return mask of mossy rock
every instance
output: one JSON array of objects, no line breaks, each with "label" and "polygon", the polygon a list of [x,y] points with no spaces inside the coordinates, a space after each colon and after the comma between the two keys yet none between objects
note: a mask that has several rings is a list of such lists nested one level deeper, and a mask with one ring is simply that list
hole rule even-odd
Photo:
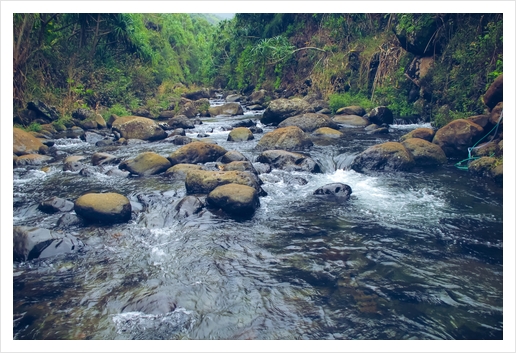
[{"label": "mossy rock", "polygon": [[131,217],[131,212],[132,210],[130,202],[127,197],[117,193],[89,193],[79,197],[75,202],[74,208],[77,215],[83,219],[95,223],[120,223],[129,221]]},{"label": "mossy rock", "polygon": [[294,98],[290,99],[281,98],[276,100],[271,101],[265,111],[261,119],[262,124],[268,124],[277,125],[287,118],[304,113],[313,112],[313,108],[311,106],[308,102],[302,99],[298,98]]},{"label": "mossy rock", "polygon": [[285,150],[290,151],[303,150],[310,147],[314,144],[307,135],[297,126],[289,126],[287,127],[279,128],[273,131],[267,133],[261,138],[256,147],[256,150],[260,151],[269,150]]},{"label": "mossy rock", "polygon": [[348,125],[350,126],[359,127],[363,127],[367,126],[371,123],[368,119],[361,116],[355,115],[337,115],[333,117],[333,121],[338,124]]},{"label": "mossy rock", "polygon": [[154,152],[146,152],[139,154],[136,158],[125,161],[120,164],[119,169],[126,170],[134,174],[142,176],[147,176],[151,175],[158,174],[165,171],[172,166],[171,165],[170,161],[166,158]]},{"label": "mossy rock", "polygon": [[254,139],[254,136],[250,129],[245,127],[238,127],[230,131],[228,136],[227,141],[240,142],[252,140]]},{"label": "mossy rock", "polygon": [[314,131],[312,134],[314,136],[326,138],[341,138],[344,134],[341,132],[337,130],[327,127],[323,127]]},{"label": "mossy rock", "polygon": [[194,164],[177,164],[167,169],[164,174],[165,176],[175,180],[185,180],[188,172],[192,170],[203,170],[202,166]]},{"label": "mossy rock", "polygon": [[192,164],[212,162],[216,161],[220,157],[227,153],[227,150],[220,146],[213,143],[208,143],[199,141],[195,141],[183,146],[169,155],[168,159],[172,165],[181,164]]},{"label": "mossy rock", "polygon": [[19,156],[26,154],[33,154],[38,153],[39,149],[43,146],[41,140],[35,137],[31,134],[19,128],[13,128],[13,153]]},{"label": "mossy rock", "polygon": [[207,201],[208,205],[214,208],[219,208],[230,216],[236,217],[249,218],[253,215],[260,204],[257,192],[255,188],[249,186],[231,183],[225,185],[219,186],[209,193],[207,197]]},{"label": "mossy rock", "polygon": [[468,155],[468,148],[473,146],[484,134],[484,129],[475,123],[465,119],[459,119],[451,122],[437,131],[432,141],[435,144],[439,145],[443,150],[448,158],[466,158]]},{"label": "mossy rock", "polygon": [[339,109],[336,111],[336,115],[349,115],[364,116],[366,113],[365,109],[359,106],[347,106],[349,107],[344,107]]},{"label": "mossy rock", "polygon": [[262,193],[258,177],[252,173],[239,171],[221,171],[189,170],[185,180],[185,186],[188,194],[207,194],[219,186],[232,183],[250,186],[257,190],[258,192]]},{"label": "mossy rock", "polygon": [[331,118],[323,114],[313,113],[306,113],[298,115],[285,119],[277,126],[279,127],[296,126],[305,132],[312,132],[318,129],[318,128],[327,127],[336,129],[338,126]]},{"label": "mossy rock", "polygon": [[418,128],[414,130],[413,130],[406,134],[400,137],[400,142],[402,142],[408,139],[415,138],[417,138],[425,140],[429,142],[432,142],[435,132],[433,129],[429,128]]},{"label": "mossy rock", "polygon": [[208,111],[210,115],[212,117],[220,115],[230,115],[228,116],[242,115],[243,113],[243,109],[239,103],[233,102],[231,103],[227,103],[223,105],[214,107],[210,107]]},{"label": "mossy rock", "polygon": [[417,166],[422,167],[432,167],[441,165],[447,163],[447,158],[443,150],[439,146],[420,138],[409,138],[402,142],[403,146],[411,153]]},{"label": "mossy rock", "polygon": [[134,116],[118,117],[112,124],[112,128],[120,133],[123,138],[130,139],[136,139],[150,141],[160,140],[167,137],[167,133],[153,120],[146,118]]},{"label": "mossy rock", "polygon": [[412,155],[401,143],[395,142],[387,142],[382,144],[371,146],[355,158],[350,167],[357,172],[372,171],[384,171],[388,172],[403,171],[409,171],[416,165]]}]

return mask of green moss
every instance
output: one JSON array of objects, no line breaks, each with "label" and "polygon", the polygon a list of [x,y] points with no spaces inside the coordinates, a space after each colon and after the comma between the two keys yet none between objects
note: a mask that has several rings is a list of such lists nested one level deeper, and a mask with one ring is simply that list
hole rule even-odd
[{"label": "green moss", "polygon": [[353,94],[346,92],[347,93],[335,94],[330,95],[329,100],[329,105],[333,114],[339,109],[343,107],[350,106],[359,106],[365,109],[365,110],[369,110],[373,108],[373,104],[365,95],[361,94]]}]

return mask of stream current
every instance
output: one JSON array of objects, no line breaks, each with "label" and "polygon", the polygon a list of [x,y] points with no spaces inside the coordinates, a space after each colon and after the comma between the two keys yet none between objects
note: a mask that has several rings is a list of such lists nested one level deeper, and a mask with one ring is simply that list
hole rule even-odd
[{"label": "stream current", "polygon": [[[117,192],[127,196],[133,205],[133,215],[130,223],[105,226],[71,226],[59,230],[75,236],[84,242],[85,248],[77,253],[13,264],[13,339],[147,339],[503,339],[503,190],[489,181],[472,179],[470,175],[449,165],[425,172],[360,174],[348,169],[355,156],[370,146],[387,141],[397,141],[400,136],[421,125],[395,125],[388,135],[367,135],[363,129],[347,128],[337,144],[316,143],[308,154],[321,164],[322,174],[288,173],[278,170],[260,176],[267,196],[260,198],[261,206],[251,220],[236,221],[206,212],[200,216],[176,218],[174,207],[187,194],[183,182],[174,182],[162,175],[124,178],[104,174],[110,167],[93,167],[94,173],[88,177],[62,170],[62,162],[54,163],[46,173],[35,167],[14,168],[14,225],[36,226],[55,230],[60,214],[48,215],[36,209],[40,201],[55,196],[73,201],[86,192]],[[255,140],[244,142],[226,142],[229,131],[224,128],[244,119],[258,119],[251,113],[233,117],[202,118],[203,124],[186,134],[192,138],[207,130],[210,139],[228,150],[238,150],[253,162],[259,153],[253,150],[262,134],[255,134]],[[166,156],[180,147],[169,143],[157,142],[103,149],[78,139],[55,140],[58,150],[87,157],[98,151],[105,151],[123,159],[132,158],[145,151],[153,151]],[[312,195],[316,188],[335,181],[349,184],[353,192],[350,200],[342,203]],[[264,134],[273,128],[264,127]]]}]

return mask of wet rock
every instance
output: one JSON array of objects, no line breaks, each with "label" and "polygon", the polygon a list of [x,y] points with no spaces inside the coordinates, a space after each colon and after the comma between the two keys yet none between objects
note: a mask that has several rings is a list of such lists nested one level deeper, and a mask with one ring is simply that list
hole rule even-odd
[{"label": "wet rock", "polygon": [[259,162],[257,162],[252,164],[257,173],[260,174],[264,174],[269,173],[271,172],[271,168],[270,164]]},{"label": "wet rock", "polygon": [[314,112],[313,109],[308,102],[302,99],[296,98],[290,99],[282,98],[275,100],[271,101],[269,105],[264,112],[264,113],[260,121],[264,124],[268,124],[277,125],[287,118],[305,113]]},{"label": "wet rock", "polygon": [[96,144],[99,140],[100,141],[104,139],[104,136],[101,135],[93,132],[85,131],[80,137],[80,139],[84,141],[92,144]]},{"label": "wet rock", "polygon": [[487,91],[483,97],[483,103],[491,109],[493,109],[498,103],[503,101],[503,74],[499,75],[490,86]]},{"label": "wet rock", "polygon": [[81,225],[82,223],[81,219],[74,214],[68,213],[66,213],[61,216],[56,223],[56,227],[62,229],[66,229],[75,226]]},{"label": "wet rock", "polygon": [[322,114],[312,113],[306,113],[287,118],[277,125],[279,127],[296,126],[305,132],[312,132],[319,128],[323,127],[327,127],[336,129],[338,126],[332,119],[327,116]]},{"label": "wet rock", "polygon": [[314,136],[324,138],[341,138],[344,134],[341,132],[332,128],[327,127],[323,127],[316,130],[311,134]]},{"label": "wet rock", "polygon": [[447,163],[447,158],[443,150],[437,145],[422,139],[418,138],[409,138],[402,142],[403,146],[411,153],[414,159],[416,166],[423,167],[432,167],[441,165]]},{"label": "wet rock", "polygon": [[366,133],[368,134],[387,134],[389,133],[389,129],[386,127],[378,127],[380,128],[372,129]]},{"label": "wet rock", "polygon": [[193,101],[198,100],[204,98],[210,98],[210,91],[204,88],[203,89],[197,90],[192,92],[186,93],[182,95],[183,97]]},{"label": "wet rock", "polygon": [[217,187],[208,194],[207,202],[210,207],[219,208],[229,215],[235,217],[249,218],[253,215],[260,204],[257,192],[255,188],[249,186],[231,183]]},{"label": "wet rock", "polygon": [[211,117],[222,115],[230,115],[228,116],[242,115],[243,113],[243,109],[239,103],[228,103],[223,105],[209,108],[209,113]]},{"label": "wet rock", "polygon": [[113,122],[112,128],[120,133],[123,138],[130,139],[138,139],[148,141],[160,140],[167,137],[167,133],[153,120],[147,118],[132,116],[128,116],[126,117],[120,117]]},{"label": "wet rock", "polygon": [[321,172],[320,166],[311,158],[309,156],[299,153],[290,152],[282,150],[269,150],[261,153],[257,158],[257,162],[265,163],[270,165],[274,168],[280,169],[288,171],[303,171],[308,172],[317,173]]},{"label": "wet rock", "polygon": [[175,216],[181,218],[185,218],[195,214],[197,214],[201,211],[205,204],[197,197],[189,195],[185,197],[176,205],[175,209],[177,212]]},{"label": "wet rock", "polygon": [[343,200],[349,200],[352,190],[350,186],[346,184],[340,183],[332,183],[323,186],[315,190],[313,194],[315,195],[319,195],[332,196],[337,197]]},{"label": "wet rock", "polygon": [[253,166],[251,162],[247,161],[234,161],[224,165],[220,165],[220,170],[225,171],[245,171],[250,172],[258,176],[258,173]]},{"label": "wet rock", "polygon": [[97,152],[92,155],[92,165],[96,166],[100,165],[111,164],[116,164],[120,162],[120,158],[110,154],[101,152]]},{"label": "wet rock", "polygon": [[263,133],[263,129],[259,127],[255,126],[251,126],[250,128],[249,126],[249,130],[254,134]]},{"label": "wet rock", "polygon": [[71,138],[69,139],[79,138],[85,131],[81,128],[77,126],[72,126],[63,131],[56,134],[55,137],[58,138]]},{"label": "wet rock", "polygon": [[227,96],[225,100],[229,103],[238,102],[242,101],[245,98],[241,95],[237,94],[231,94]]},{"label": "wet rock", "polygon": [[102,147],[111,146],[115,144],[115,142],[113,138],[103,138],[103,139],[96,142],[95,145],[97,147]]},{"label": "wet rock", "polygon": [[282,178],[283,182],[289,185],[304,185],[308,184],[308,181],[305,179],[301,177],[297,176],[293,176],[289,174],[282,176]]},{"label": "wet rock", "polygon": [[496,158],[490,157],[482,157],[475,160],[470,163],[468,167],[468,171],[473,174],[478,176],[487,177],[492,177],[492,170],[496,167],[498,163]]},{"label": "wet rock", "polygon": [[480,126],[468,120],[463,119],[459,119],[451,122],[437,131],[432,142],[440,146],[443,150],[448,158],[466,158],[468,155],[468,148],[473,146],[483,135],[484,131]]},{"label": "wet rock", "polygon": [[365,109],[359,106],[347,106],[349,107],[344,107],[339,109],[336,111],[336,115],[349,115],[364,116],[366,113]]},{"label": "wet rock", "polygon": [[248,127],[256,126],[256,124],[253,120],[249,119],[247,120],[240,121],[238,122],[233,124],[232,127],[234,128],[245,127],[250,128]]},{"label": "wet rock", "polygon": [[38,118],[42,118],[50,122],[55,121],[59,119],[59,115],[55,107],[52,107],[45,104],[45,103],[38,100],[28,102],[27,109],[32,110],[36,112],[38,116]]},{"label": "wet rock", "polygon": [[172,110],[164,110],[166,111],[162,111],[158,116],[157,119],[163,120],[173,118],[175,116],[175,112]]},{"label": "wet rock", "polygon": [[402,142],[411,138],[417,138],[425,140],[429,142],[432,142],[435,132],[433,129],[429,128],[418,128],[414,130],[413,130],[406,134],[402,136],[401,135],[400,142]]},{"label": "wet rock", "polygon": [[370,147],[356,157],[353,161],[350,167],[357,172],[372,171],[386,171],[390,172],[399,171],[407,171],[412,169],[415,165],[414,158],[410,153],[401,143],[395,142],[388,142]]},{"label": "wet rock", "polygon": [[206,133],[204,132],[202,133],[198,133],[197,136],[199,138],[206,138],[210,136]]},{"label": "wet rock", "polygon": [[82,121],[85,120],[93,120],[96,113],[90,109],[80,108],[72,112],[72,118]]},{"label": "wet rock", "polygon": [[36,138],[29,133],[21,129],[17,128],[13,128],[13,153],[19,156],[20,155],[29,154],[33,154],[38,152],[41,146],[43,146],[41,140]]},{"label": "wet rock", "polygon": [[212,143],[200,142],[192,142],[180,148],[172,153],[168,158],[172,165],[183,163],[186,164],[193,164],[211,162],[217,161],[216,160],[223,155],[228,152],[223,148],[217,145]]},{"label": "wet rock", "polygon": [[121,163],[118,167],[122,170],[126,170],[134,174],[141,176],[147,176],[161,173],[171,167],[171,164],[168,159],[154,152],[143,152],[133,159],[127,160]]},{"label": "wet rock", "polygon": [[121,177],[123,178],[128,177],[131,173],[127,171],[123,171],[115,167],[107,171],[105,174],[109,176]]},{"label": "wet rock", "polygon": [[165,171],[164,175],[175,180],[185,180],[186,178],[187,173],[192,170],[203,170],[203,167],[199,165],[193,164],[176,164]]},{"label": "wet rock", "polygon": [[192,138],[186,136],[176,135],[169,138],[168,138],[165,140],[164,141],[171,143],[175,145],[186,145],[192,142],[193,141]]},{"label": "wet rock", "polygon": [[337,115],[333,117],[333,121],[338,124],[353,126],[360,127],[364,127],[370,124],[369,120],[366,118],[361,116],[353,115]]},{"label": "wet rock", "polygon": [[247,161],[248,159],[243,154],[238,151],[234,150],[231,150],[226,153],[220,158],[220,162],[225,163],[229,163],[235,161]]},{"label": "wet rock", "polygon": [[65,158],[63,166],[63,171],[70,171],[74,172],[78,171],[84,167],[84,165],[81,161],[85,160],[85,156],[69,156]]},{"label": "wet rock", "polygon": [[499,140],[494,140],[489,142],[477,145],[472,151],[472,156],[478,157],[487,156],[496,156],[501,155],[500,151]]},{"label": "wet rock", "polygon": [[168,125],[170,129],[176,129],[180,128],[185,129],[191,129],[195,128],[195,126],[192,120],[190,120],[187,116],[183,115],[178,115],[168,120],[167,125]]},{"label": "wet rock", "polygon": [[86,177],[89,177],[95,174],[97,172],[91,167],[85,167],[79,171],[79,175]]},{"label": "wet rock", "polygon": [[20,167],[20,166],[35,165],[41,165],[46,162],[50,161],[53,157],[37,154],[26,154],[28,155],[23,155],[18,157],[14,162],[15,166]]},{"label": "wet rock", "polygon": [[313,142],[309,138],[299,127],[293,126],[287,126],[289,127],[279,128],[273,131],[266,133],[260,140],[256,146],[256,150],[260,151],[280,149],[289,151],[306,149],[312,146]]},{"label": "wet rock", "polygon": [[196,105],[193,101],[187,101],[185,102],[183,98],[180,105],[181,107],[177,113],[179,115],[183,115],[190,119],[195,117],[199,113],[198,109]]},{"label": "wet rock", "polygon": [[169,137],[174,136],[186,136],[186,133],[184,129],[182,128],[176,128],[178,129],[174,129],[169,135]]},{"label": "wet rock", "polygon": [[74,203],[65,199],[57,197],[52,197],[52,198],[45,200],[39,204],[38,209],[43,212],[53,214],[51,213],[64,212],[68,212],[74,209]]},{"label": "wet rock", "polygon": [[132,111],[133,115],[148,118],[153,118],[153,116],[151,112],[147,109],[143,108],[138,108]]},{"label": "wet rock", "polygon": [[254,104],[258,104],[260,105],[264,103],[267,92],[267,91],[262,89],[258,91],[254,91],[249,97],[249,102],[252,106]]},{"label": "wet rock", "polygon": [[248,128],[244,127],[237,127],[230,132],[228,136],[227,141],[239,142],[253,140],[254,138],[253,134]]},{"label": "wet rock", "polygon": [[232,171],[218,171],[192,170],[187,173],[185,181],[185,186],[188,194],[207,194],[219,186],[232,183],[250,186],[257,190],[261,194],[265,193],[260,186],[260,182],[257,176],[250,172]]},{"label": "wet rock", "polygon": [[83,247],[83,243],[75,237],[71,235],[67,235],[43,228],[14,226],[13,229],[13,257],[14,261],[27,261],[38,258],[46,258],[66,253],[75,252],[79,250]]},{"label": "wet rock", "polygon": [[388,108],[384,106],[380,106],[373,109],[369,112],[369,116],[368,118],[371,123],[374,123],[378,125],[388,124],[392,124],[393,122],[393,116],[392,111]]},{"label": "wet rock", "polygon": [[120,223],[129,221],[131,217],[131,210],[132,210],[130,202],[125,196],[115,193],[89,193],[79,197],[75,202],[74,208],[77,215],[85,220],[95,223]]}]

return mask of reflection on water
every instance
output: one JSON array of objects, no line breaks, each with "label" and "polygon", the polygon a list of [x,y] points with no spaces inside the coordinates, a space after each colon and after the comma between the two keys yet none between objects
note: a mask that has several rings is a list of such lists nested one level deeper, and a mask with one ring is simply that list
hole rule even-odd
[{"label": "reflection on water", "polygon": [[[176,218],[174,207],[185,194],[184,184],[161,176],[122,178],[105,174],[110,167],[94,167],[94,173],[88,177],[64,171],[58,163],[46,173],[28,167],[14,169],[14,224],[54,228],[60,215],[47,215],[37,210],[38,203],[48,197],[56,196],[74,200],[85,192],[115,191],[127,195],[137,210],[128,224],[96,227],[72,226],[62,230],[84,240],[85,251],[77,254],[13,265],[14,297],[14,339],[501,339],[503,327],[503,244],[502,191],[486,181],[471,180],[468,174],[450,167],[424,173],[360,174],[347,169],[355,155],[371,145],[400,137],[406,130],[395,126],[389,136],[376,137],[364,134],[361,129],[350,129],[338,145],[315,145],[309,153],[322,165],[322,174],[291,173],[289,179],[280,170],[263,177],[263,189],[268,193],[252,220],[238,222],[205,212],[199,216]],[[226,148],[239,150],[253,161],[257,155],[253,150],[260,136],[249,142],[226,142],[228,132],[223,128],[253,115],[206,120],[188,136],[211,130],[210,139]],[[345,204],[311,195],[316,188],[332,182],[344,182],[354,190],[351,199]],[[117,157],[128,158],[148,149],[166,156],[180,146],[159,142],[109,150]],[[59,150],[89,156],[100,149],[79,140],[60,140],[55,142]],[[306,184],[290,182],[294,176],[306,179]]]}]

